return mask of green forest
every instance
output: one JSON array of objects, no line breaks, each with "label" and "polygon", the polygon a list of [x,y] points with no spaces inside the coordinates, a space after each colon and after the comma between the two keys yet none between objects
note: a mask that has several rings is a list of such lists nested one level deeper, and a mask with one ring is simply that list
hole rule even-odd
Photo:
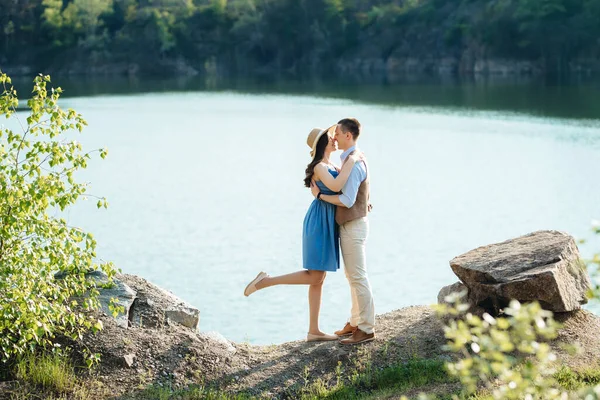
[{"label": "green forest", "polygon": [[145,74],[164,75],[225,71],[238,73],[275,72],[307,73],[349,71],[361,69],[373,72],[406,68],[411,65],[418,70],[436,70],[445,65],[450,72],[472,71],[477,60],[498,59],[529,63],[543,73],[568,72],[578,69],[600,70],[600,0],[241,0],[0,0],[0,68],[23,66],[43,73],[68,73]]}]

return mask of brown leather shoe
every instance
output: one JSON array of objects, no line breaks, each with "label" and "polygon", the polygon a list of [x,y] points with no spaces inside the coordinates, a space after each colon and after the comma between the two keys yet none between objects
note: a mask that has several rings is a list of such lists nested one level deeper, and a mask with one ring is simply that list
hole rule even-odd
[{"label": "brown leather shoe", "polygon": [[338,336],[347,336],[353,334],[358,328],[353,326],[348,322],[347,322],[344,327],[340,330],[333,332]]},{"label": "brown leather shoe", "polygon": [[375,334],[373,333],[368,334],[357,328],[353,333],[352,336],[346,339],[341,340],[340,343],[343,345],[351,345],[368,342],[374,340],[375,338]]}]

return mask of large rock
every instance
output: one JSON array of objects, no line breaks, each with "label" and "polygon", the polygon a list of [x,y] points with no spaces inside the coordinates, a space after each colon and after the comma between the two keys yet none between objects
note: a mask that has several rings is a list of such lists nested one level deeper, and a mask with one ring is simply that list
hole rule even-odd
[{"label": "large rock", "polygon": [[200,315],[200,311],[172,293],[150,282],[145,279],[134,275],[123,274],[118,277],[137,291],[137,298],[131,314],[131,320],[134,326],[148,327],[154,328],[164,326],[169,321],[174,322],[195,330],[198,328]]},{"label": "large rock", "polygon": [[511,298],[521,301],[539,301],[544,308],[556,312],[564,312],[578,309],[587,302],[586,294],[591,285],[589,278],[574,239],[566,233],[555,231],[539,231],[500,243],[481,247],[470,251],[451,260],[450,265],[454,272],[469,289],[469,301],[494,314],[507,305]]},{"label": "large rock", "polygon": [[108,284],[108,276],[103,272],[97,271],[85,275],[95,280],[99,290],[99,300],[102,310],[108,315],[112,316],[112,313],[109,308],[112,298],[114,298],[118,301],[118,305],[124,307],[123,313],[119,313],[115,318],[119,326],[123,328],[127,328],[129,323],[129,317],[130,309],[136,297],[136,291],[131,288],[119,279],[113,278],[113,284],[106,287],[101,286]]},{"label": "large rock", "polygon": [[[113,281],[110,285],[108,277],[102,270],[95,270],[85,274],[86,278],[94,281],[99,292],[98,300],[102,310],[108,315],[113,317],[109,307],[113,298],[117,300],[117,305],[124,308],[123,312],[114,317],[119,327],[126,328],[129,326],[129,317],[130,311],[136,297],[136,291],[120,280],[113,277]],[[63,279],[69,272],[62,271],[54,275],[56,279]]]}]

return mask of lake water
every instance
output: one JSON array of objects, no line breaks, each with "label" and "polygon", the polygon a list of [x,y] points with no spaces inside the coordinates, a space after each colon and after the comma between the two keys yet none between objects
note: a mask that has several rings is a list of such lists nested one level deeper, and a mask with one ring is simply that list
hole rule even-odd
[{"label": "lake water", "polygon": [[[313,126],[328,126],[345,116],[354,116],[364,124],[359,144],[370,160],[373,211],[369,217],[371,230],[367,248],[368,267],[378,314],[409,305],[434,303],[440,287],[456,281],[447,261],[475,247],[504,240],[541,229],[564,230],[578,238],[591,238],[590,221],[600,216],[600,86],[590,82],[555,86],[542,83],[436,82],[402,82],[394,84],[289,83],[221,84],[208,81],[195,82],[113,83],[59,82],[73,97],[65,97],[61,105],[79,110],[90,123],[81,139],[87,149],[107,146],[110,154],[105,161],[94,160],[82,177],[93,183],[89,193],[109,198],[109,210],[96,210],[95,201],[84,202],[69,213],[69,221],[94,233],[99,243],[98,254],[128,273],[140,275],[171,291],[201,310],[200,329],[219,332],[231,340],[265,344],[301,339],[306,335],[308,315],[306,286],[273,287],[245,299],[242,293],[245,286],[261,269],[273,275],[301,269],[301,232],[304,215],[313,197],[301,184],[309,155],[305,137]],[[325,283],[321,319],[322,330],[332,331],[344,325],[350,308],[349,288],[342,270],[329,274]],[[585,256],[600,248],[597,240],[579,247]]]}]

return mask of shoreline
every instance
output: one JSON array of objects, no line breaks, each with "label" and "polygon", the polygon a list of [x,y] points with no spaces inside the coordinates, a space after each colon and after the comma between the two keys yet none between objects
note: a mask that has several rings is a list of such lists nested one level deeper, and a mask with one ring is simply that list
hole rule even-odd
[{"label": "shoreline", "polygon": [[[116,328],[110,320],[105,321],[106,332],[101,332],[93,343],[99,346],[107,360],[118,360],[128,353],[135,355],[136,363],[133,367],[147,371],[148,365],[155,367],[158,383],[165,377],[176,387],[185,387],[189,382],[185,379],[187,369],[196,367],[201,364],[207,378],[228,391],[247,392],[257,395],[264,391],[281,394],[302,380],[306,368],[317,371],[326,382],[334,382],[339,362],[348,366],[368,361],[376,370],[391,365],[403,365],[414,360],[427,360],[441,362],[452,360],[454,356],[443,348],[446,342],[443,330],[443,322],[429,305],[413,305],[376,315],[376,339],[372,342],[355,346],[343,346],[335,342],[308,343],[302,340],[266,345],[255,345],[230,341],[217,332],[203,332],[201,322],[197,331],[167,321],[162,327],[152,328],[134,325],[126,329]],[[552,345],[562,363],[574,369],[600,364],[600,338],[594,333],[600,330],[600,318],[585,309],[563,313],[555,313],[556,319],[566,324]],[[122,279],[133,287],[143,303],[159,292],[152,289],[157,286],[138,276],[122,275]],[[584,351],[578,355],[571,355],[560,347],[560,341],[570,342],[579,341]],[[149,354],[172,354],[159,358],[166,361],[159,368],[153,357],[146,357],[149,348]],[[119,345],[121,334],[134,338],[129,345]],[[160,304],[162,300],[154,298],[154,304]],[[186,355],[192,354],[185,363]]]},{"label": "shoreline", "polygon": [[30,64],[10,64],[6,62],[0,65],[0,70],[12,77],[20,77],[36,75],[36,71],[56,77],[103,77],[116,78],[120,77],[137,78],[189,78],[194,76],[213,78],[223,76],[259,76],[268,77],[287,76],[291,77],[340,76],[350,78],[375,79],[386,78],[393,81],[406,76],[425,76],[448,79],[453,78],[549,78],[572,77],[600,77],[600,60],[590,59],[579,59],[570,61],[568,68],[561,70],[547,69],[541,60],[492,57],[470,58],[465,62],[462,56],[455,56],[435,58],[423,58],[407,56],[391,56],[387,58],[369,58],[339,59],[333,63],[333,67],[291,68],[283,68],[268,66],[239,70],[240,63],[216,62],[200,65],[192,65],[181,59],[174,60],[158,61],[151,71],[147,71],[138,63],[108,62],[93,64],[83,63],[78,61],[60,66],[49,66]]},{"label": "shoreline", "polygon": [[[229,341],[217,332],[205,332],[162,317],[169,304],[182,306],[186,303],[169,292],[136,275],[122,274],[116,277],[135,292],[135,305],[128,315],[128,327],[119,326],[119,320],[100,311],[98,315],[105,328],[97,334],[87,333],[80,344],[75,343],[70,363],[77,362],[78,354],[84,347],[101,355],[100,363],[89,372],[82,368],[73,377],[77,383],[73,399],[155,399],[178,398],[184,399],[217,398],[227,400],[312,398],[359,398],[380,392],[386,397],[391,393],[398,398],[401,394],[415,399],[421,391],[446,397],[460,392],[461,384],[445,371],[445,363],[456,359],[456,355],[445,350],[444,323],[430,306],[416,305],[401,308],[376,316],[376,340],[361,345],[343,346],[335,342],[307,342],[300,340],[268,345],[254,345]],[[584,380],[586,371],[600,367],[600,338],[596,334],[600,329],[600,318],[584,309],[565,313],[555,313],[556,320],[564,324],[557,339],[549,342],[569,376]],[[45,395],[54,394],[52,390],[30,387],[28,382],[12,381],[0,383],[0,400],[24,390]],[[573,355],[563,348],[561,343],[580,342],[583,352]]]}]

